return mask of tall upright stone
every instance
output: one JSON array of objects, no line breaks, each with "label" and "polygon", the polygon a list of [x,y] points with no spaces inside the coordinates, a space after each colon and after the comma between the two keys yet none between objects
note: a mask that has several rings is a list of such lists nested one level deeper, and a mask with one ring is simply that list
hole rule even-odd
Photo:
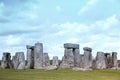
[{"label": "tall upright stone", "polygon": [[43,44],[38,42],[39,43],[35,43],[34,50],[34,68],[37,69],[43,69]]},{"label": "tall upright stone", "polygon": [[29,69],[33,69],[34,67],[34,46],[27,45],[26,47],[27,49],[27,66],[25,66]]},{"label": "tall upright stone", "polygon": [[96,66],[95,64],[96,69],[106,69],[106,65],[105,56],[103,52],[97,52],[96,61]]},{"label": "tall upright stone", "polygon": [[88,47],[85,47],[83,48],[84,52],[84,62],[83,60],[84,64],[84,68],[86,69],[88,69],[92,68],[92,53],[91,55],[92,49]]},{"label": "tall upright stone", "polygon": [[112,57],[110,53],[105,53],[106,66],[106,68],[112,68]]},{"label": "tall upright stone", "polygon": [[44,53],[43,56],[43,67],[50,66],[50,61],[48,53]]},{"label": "tall upright stone", "polygon": [[80,57],[79,50],[79,46],[80,45],[76,44],[67,43],[65,44],[64,45],[65,50],[64,53],[65,51],[64,56],[62,60],[62,63],[60,65],[61,68],[66,68],[79,67],[80,65]]},{"label": "tall upright stone", "polygon": [[13,68],[16,69],[25,69],[25,59],[24,52],[16,52],[15,57],[14,55],[12,60],[13,66]]},{"label": "tall upright stone", "polygon": [[53,66],[57,66],[58,68],[59,64],[59,61],[57,56],[53,56],[52,63]]},{"label": "tall upright stone", "polygon": [[80,68],[84,68],[84,54],[80,54]]},{"label": "tall upright stone", "polygon": [[79,49],[77,48],[75,49],[73,49],[74,61],[74,67],[80,67],[80,56]]},{"label": "tall upright stone", "polygon": [[4,52],[2,57],[1,66],[1,67],[5,69],[8,68],[12,68],[11,57],[10,53],[8,52]]},{"label": "tall upright stone", "polygon": [[113,66],[112,67],[116,69],[118,68],[118,64],[117,57],[117,52],[112,52],[112,62]]}]

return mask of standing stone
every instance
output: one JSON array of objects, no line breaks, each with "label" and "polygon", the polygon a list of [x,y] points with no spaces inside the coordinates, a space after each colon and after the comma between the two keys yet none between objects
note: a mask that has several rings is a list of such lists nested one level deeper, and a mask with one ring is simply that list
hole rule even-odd
[{"label": "standing stone", "polygon": [[74,67],[74,61],[73,50],[71,49],[67,49],[66,47],[65,52],[65,56],[64,54],[63,60],[61,64],[61,68],[69,68]]},{"label": "standing stone", "polygon": [[74,61],[74,67],[80,67],[80,58],[79,49],[73,49]]},{"label": "standing stone", "polygon": [[111,53],[105,53],[106,64],[106,68],[112,68],[112,58],[110,54]]},{"label": "standing stone", "polygon": [[117,57],[117,52],[112,52],[112,62],[113,66],[112,67],[116,69],[118,68],[118,64]]},{"label": "standing stone", "polygon": [[80,68],[84,68],[84,54],[81,54],[80,57]]},{"label": "standing stone", "polygon": [[26,46],[27,50],[27,68],[29,69],[33,69],[34,67],[34,46],[30,46],[28,45]]},{"label": "standing stone", "polygon": [[43,69],[43,44],[38,42],[38,43],[35,44],[34,51],[34,68],[37,69]]},{"label": "standing stone", "polygon": [[15,57],[14,55],[12,60],[13,64],[13,68],[16,69],[25,69],[25,59],[24,52],[16,52]]},{"label": "standing stone", "polygon": [[118,68],[120,68],[120,60],[116,61],[118,62]]},{"label": "standing stone", "polygon": [[6,52],[4,52],[3,55],[1,63],[1,67],[4,68],[12,68],[11,57],[10,53]]},{"label": "standing stone", "polygon": [[65,51],[64,56],[62,60],[62,63],[60,65],[61,68],[66,68],[79,67],[80,65],[80,57],[79,50],[79,46],[80,45],[76,44],[67,43],[65,44],[64,45],[65,50],[64,53]]},{"label": "standing stone", "polygon": [[54,56],[52,61],[52,65],[55,66],[59,66],[59,64],[58,57],[56,56]]},{"label": "standing stone", "polygon": [[106,65],[105,56],[103,52],[97,52],[96,61],[96,69],[106,69]]},{"label": "standing stone", "polygon": [[44,53],[43,56],[43,67],[50,66],[50,60],[48,54],[49,53]]},{"label": "standing stone", "polygon": [[84,52],[84,67],[85,69],[89,69],[92,68],[92,56],[91,51],[92,53],[92,49],[88,47],[85,47],[83,48]]}]

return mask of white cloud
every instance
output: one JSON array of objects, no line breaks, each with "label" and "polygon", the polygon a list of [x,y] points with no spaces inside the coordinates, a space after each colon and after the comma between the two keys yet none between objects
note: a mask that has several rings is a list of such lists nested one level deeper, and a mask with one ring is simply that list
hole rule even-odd
[{"label": "white cloud", "polygon": [[10,46],[15,45],[20,45],[22,42],[22,38],[20,36],[16,36],[16,37],[12,35],[9,35],[6,39],[6,45]]},{"label": "white cloud", "polygon": [[86,4],[86,5],[82,7],[78,13],[79,17],[82,13],[83,14],[94,7],[98,1],[99,0],[89,0]]},{"label": "white cloud", "polygon": [[[107,18],[95,21],[91,23],[85,23],[77,22],[76,19],[70,22],[68,18],[67,20],[68,22],[52,24],[51,22],[52,20],[50,19],[54,16],[55,20],[53,22],[59,18],[56,19],[56,15],[50,12],[49,11],[49,10],[53,9],[54,11],[59,12],[63,11],[63,7],[62,9],[61,5],[56,6],[56,5],[49,8],[45,6],[43,6],[41,7],[40,3],[36,4],[32,3],[27,3],[20,7],[21,8],[16,8],[14,9],[15,11],[10,18],[13,21],[5,24],[0,24],[1,27],[2,25],[2,29],[0,30],[0,34],[4,36],[0,37],[1,41],[0,44],[2,44],[0,47],[0,52],[7,51],[14,53],[18,51],[26,51],[26,49],[25,45],[34,45],[34,43],[38,41],[44,44],[44,52],[48,52],[51,58],[56,55],[61,59],[64,54],[64,51],[63,44],[67,42],[70,43],[76,43],[80,44],[80,49],[81,53],[83,53],[83,49],[82,48],[87,46],[93,48],[93,54],[95,57],[96,52],[100,50],[103,51],[119,51],[120,48],[118,44],[120,44],[120,31],[119,33],[120,27],[119,29],[120,21],[119,16],[115,14],[115,15],[107,17]],[[79,15],[81,15],[85,13],[89,14],[92,8],[93,8],[99,3],[97,2],[102,0],[88,0],[88,3],[84,6],[83,6],[79,12]],[[49,24],[44,23],[40,23],[42,22],[45,22],[46,18],[47,15],[48,23]],[[1,3],[0,5],[0,9],[4,7],[3,3]],[[62,18],[64,19],[65,15],[63,13],[61,17]],[[32,25],[33,22],[37,23],[39,25]],[[72,17],[75,14],[71,15],[70,15],[72,19]],[[86,17],[86,21],[88,18],[90,17]],[[42,7],[46,7],[47,8],[42,8]],[[50,13],[47,13],[47,9],[48,10],[48,12]],[[50,15],[54,15],[53,16],[50,16]],[[82,19],[84,18],[79,17]],[[99,8],[97,7],[96,7],[97,9]],[[102,13],[101,11],[100,15]],[[103,12],[102,16],[104,14]],[[93,18],[96,19],[96,17]],[[5,35],[2,34],[5,33]]]}]

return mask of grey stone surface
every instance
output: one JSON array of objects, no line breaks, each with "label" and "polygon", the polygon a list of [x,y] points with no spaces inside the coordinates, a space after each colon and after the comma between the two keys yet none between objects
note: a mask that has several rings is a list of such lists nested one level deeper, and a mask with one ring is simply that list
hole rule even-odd
[{"label": "grey stone surface", "polygon": [[26,47],[27,49],[27,63],[26,67],[29,69],[33,69],[34,67],[34,46],[27,45]]},{"label": "grey stone surface", "polygon": [[93,59],[92,64],[92,69],[96,69],[96,61],[97,60]]},{"label": "grey stone surface", "polygon": [[48,53],[44,53],[43,56],[43,67],[48,66],[50,66],[50,61]]},{"label": "grey stone surface", "polygon": [[106,68],[112,68],[112,57],[110,53],[105,53],[106,64]]},{"label": "grey stone surface", "polygon": [[43,44],[38,42],[39,43],[35,43],[34,50],[34,68],[37,69],[42,69],[43,67]]},{"label": "grey stone surface", "polygon": [[64,53],[65,51],[64,56],[62,60],[62,63],[60,65],[61,68],[69,68],[76,67],[80,67],[80,59],[79,48],[79,44],[75,44],[68,43],[64,44],[64,46],[65,49]]},{"label": "grey stone surface", "polygon": [[117,69],[118,67],[117,54],[117,52],[112,52],[112,64],[113,66],[112,67]]},{"label": "grey stone surface", "polygon": [[92,48],[86,47],[84,47],[83,50],[85,51],[92,52]]},{"label": "grey stone surface", "polygon": [[84,68],[84,54],[80,54],[80,68]]},{"label": "grey stone surface", "polygon": [[74,61],[74,67],[80,67],[80,58],[79,49],[73,49]]},{"label": "grey stone surface", "polygon": [[92,68],[92,53],[91,55],[92,49],[88,47],[85,47],[83,48],[84,52],[84,62],[83,60],[84,64],[84,68],[86,69],[88,69]]},{"label": "grey stone surface", "polygon": [[67,60],[64,55],[62,58],[62,63],[60,64],[60,68],[70,68],[70,66],[67,62]]},{"label": "grey stone surface", "polygon": [[11,56],[9,52],[4,52],[2,57],[1,66],[1,67],[5,69],[6,68],[12,68],[11,57]]},{"label": "grey stone surface", "polygon": [[105,56],[103,52],[97,52],[96,61],[96,66],[95,64],[96,68],[97,69],[106,69],[106,65]]},{"label": "grey stone surface", "polygon": [[53,66],[57,66],[58,68],[59,64],[58,56],[53,56],[52,63]]},{"label": "grey stone surface", "polygon": [[24,52],[16,52],[15,57],[14,55],[12,60],[13,66],[13,68],[16,69],[25,69],[25,59]]},{"label": "grey stone surface", "polygon": [[64,48],[72,48],[79,49],[79,44],[66,43],[64,44]]},{"label": "grey stone surface", "polygon": [[118,60],[117,62],[118,64],[119,69],[120,67],[120,60]]},{"label": "grey stone surface", "polygon": [[61,65],[61,68],[69,68],[74,67],[74,60],[73,49],[67,49],[66,47],[65,52]]}]

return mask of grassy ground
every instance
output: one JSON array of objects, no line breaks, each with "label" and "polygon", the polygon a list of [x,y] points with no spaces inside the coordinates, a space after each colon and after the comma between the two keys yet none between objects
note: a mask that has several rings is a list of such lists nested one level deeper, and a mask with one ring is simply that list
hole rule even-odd
[{"label": "grassy ground", "polygon": [[120,69],[119,71],[115,70],[101,70],[85,71],[86,72],[78,71],[74,71],[70,69],[65,69],[51,70],[47,71],[41,70],[16,70],[4,69],[0,69],[0,80],[120,80]]}]

